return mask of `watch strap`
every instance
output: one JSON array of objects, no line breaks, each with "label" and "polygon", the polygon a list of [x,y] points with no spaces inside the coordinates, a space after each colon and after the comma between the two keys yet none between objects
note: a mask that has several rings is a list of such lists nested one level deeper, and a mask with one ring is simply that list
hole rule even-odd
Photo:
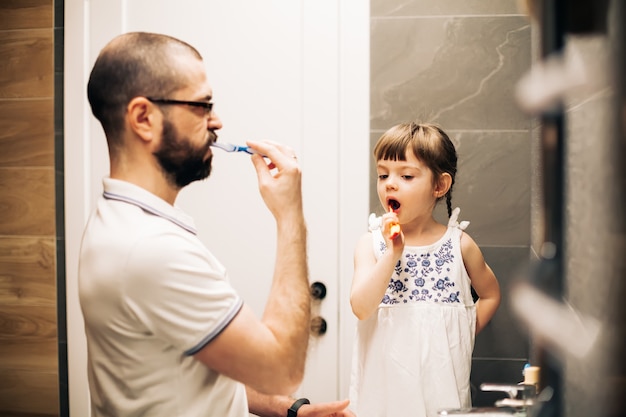
[{"label": "watch strap", "polygon": [[287,415],[287,417],[297,417],[297,413],[300,407],[305,404],[310,404],[310,401],[306,398],[300,398],[294,402],[288,410]]}]

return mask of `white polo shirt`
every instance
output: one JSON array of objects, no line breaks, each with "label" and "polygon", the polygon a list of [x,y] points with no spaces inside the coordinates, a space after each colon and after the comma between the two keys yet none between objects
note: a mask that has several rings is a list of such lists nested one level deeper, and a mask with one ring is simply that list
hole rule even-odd
[{"label": "white polo shirt", "polygon": [[193,220],[180,210],[145,190],[127,182],[104,178],[104,192],[88,222],[83,236],[79,265],[79,297],[84,317],[88,348],[88,368],[93,417],[109,416],[122,417],[140,416],[177,417],[248,417],[248,408],[244,385],[213,371],[191,356],[216,337],[231,321],[242,307],[242,301],[229,283],[225,269],[197,238]]}]

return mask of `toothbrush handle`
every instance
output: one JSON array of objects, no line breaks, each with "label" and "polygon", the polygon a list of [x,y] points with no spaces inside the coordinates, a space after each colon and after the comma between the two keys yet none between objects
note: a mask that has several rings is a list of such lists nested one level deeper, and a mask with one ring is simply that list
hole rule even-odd
[{"label": "toothbrush handle", "polygon": [[251,155],[257,153],[249,148],[250,147],[244,146],[236,146],[235,151],[239,152],[243,152],[247,153]]}]

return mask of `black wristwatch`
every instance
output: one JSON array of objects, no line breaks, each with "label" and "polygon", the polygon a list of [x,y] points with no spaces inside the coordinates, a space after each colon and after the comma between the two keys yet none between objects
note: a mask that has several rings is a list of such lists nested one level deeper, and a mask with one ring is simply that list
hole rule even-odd
[{"label": "black wristwatch", "polygon": [[300,407],[305,404],[310,404],[310,401],[306,398],[300,398],[294,402],[288,410],[287,415],[287,417],[297,417],[297,413]]}]

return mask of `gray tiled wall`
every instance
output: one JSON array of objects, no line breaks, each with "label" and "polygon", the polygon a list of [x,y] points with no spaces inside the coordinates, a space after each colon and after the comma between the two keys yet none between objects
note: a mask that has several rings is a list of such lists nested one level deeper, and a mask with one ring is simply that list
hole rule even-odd
[{"label": "gray tiled wall", "polygon": [[[472,222],[467,231],[480,245],[487,261],[497,274],[503,291],[503,303],[490,325],[477,337],[471,382],[476,389],[482,381],[517,383],[522,379],[521,370],[528,357],[528,338],[510,313],[507,290],[528,263],[530,246],[531,148],[532,123],[530,118],[518,109],[514,96],[515,85],[531,66],[531,23],[519,10],[517,0],[442,0],[437,2],[425,0],[371,0],[371,49],[370,80],[371,102],[371,147],[386,129],[399,122],[418,121],[438,123],[447,131],[455,143],[459,157],[459,167],[452,205],[461,207],[461,219]],[[375,189],[376,175],[371,168],[370,204],[372,211],[381,212]],[[492,405],[497,396],[475,391],[474,406]],[[447,216],[444,205],[439,206],[435,214],[443,222]]]}]

